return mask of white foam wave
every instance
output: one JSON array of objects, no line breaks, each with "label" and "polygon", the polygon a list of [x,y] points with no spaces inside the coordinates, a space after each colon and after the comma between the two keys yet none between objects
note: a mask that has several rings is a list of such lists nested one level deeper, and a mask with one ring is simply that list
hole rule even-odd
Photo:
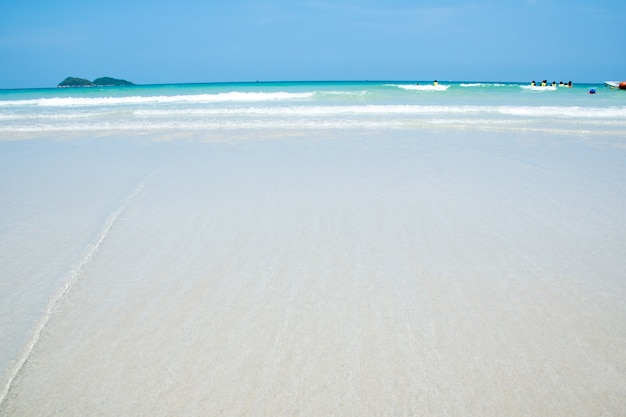
[{"label": "white foam wave", "polygon": [[403,126],[404,122],[400,120],[365,120],[311,119],[302,120],[298,119],[253,119],[251,120],[185,121],[155,121],[137,122],[129,124],[121,122],[98,123],[75,125],[50,125],[22,126],[9,129],[0,127],[0,133],[17,133],[86,132],[115,132],[122,131],[126,132],[187,131],[239,130],[254,129],[342,129],[365,128],[382,128]]},{"label": "white foam wave", "polygon": [[558,87],[554,86],[539,86],[525,85],[521,85],[520,88],[531,91],[541,92],[548,91],[556,91]]},{"label": "white foam wave", "polygon": [[318,91],[314,94],[317,96],[348,96],[359,97],[366,96],[370,94],[370,92],[366,90],[361,90],[357,91]]},{"label": "white foam wave", "polygon": [[449,87],[449,85],[440,85],[442,84],[434,85],[423,85],[417,84],[413,85],[405,84],[388,84],[387,86],[397,87],[405,90],[424,91],[446,91]]},{"label": "white foam wave", "polygon": [[[34,135],[56,133],[83,135],[87,132],[101,134],[124,132],[128,134],[155,134],[171,132],[184,133],[202,132],[260,130],[314,130],[387,129],[410,129],[431,128],[521,131],[541,131],[568,134],[577,134],[584,133],[597,136],[608,135],[618,137],[626,137],[626,124],[613,121],[604,123],[594,120],[559,123],[531,123],[523,119],[497,119],[481,117],[469,118],[461,116],[453,117],[447,115],[422,118],[396,118],[392,117],[370,118],[355,118],[335,119],[331,118],[289,119],[282,118],[278,119],[222,120],[195,120],[189,121],[181,120],[159,121],[150,120],[128,124],[122,121],[116,122],[61,126],[28,126],[12,129],[9,133],[13,136],[17,134]],[[0,140],[1,134],[8,132],[0,126]]]},{"label": "white foam wave", "polygon": [[460,86],[463,87],[504,87],[508,86],[508,84],[498,83],[461,83]]},{"label": "white foam wave", "polygon": [[460,114],[507,115],[524,117],[544,117],[607,119],[626,119],[626,106],[607,107],[543,106],[488,106],[466,105],[461,106],[413,105],[370,105],[358,106],[353,106],[292,106],[270,107],[220,108],[186,109],[168,110],[164,109],[158,110],[145,109],[135,110],[134,115],[141,117],[198,116],[239,116],[243,115],[260,116],[331,116],[352,115],[399,115]]},{"label": "white foam wave", "polygon": [[530,106],[502,106],[498,108],[498,112],[505,115],[524,116],[528,117],[549,118],[590,119],[617,119],[626,120],[626,106],[604,107],[583,107],[573,106],[569,107],[555,106],[542,106],[538,107]]},{"label": "white foam wave", "polygon": [[49,107],[96,106],[149,104],[172,103],[206,103],[229,102],[255,102],[289,100],[300,100],[312,98],[315,93],[311,92],[292,93],[286,92],[229,92],[225,93],[186,95],[162,96],[136,96],[114,97],[68,97],[46,98],[26,100],[0,101],[0,106],[22,106],[27,105]]},{"label": "white foam wave", "polygon": [[[93,112],[73,111],[71,112],[62,112],[30,113],[16,113],[0,114],[0,122],[4,121],[23,120],[63,120],[86,119],[92,119],[100,117],[110,117],[114,112]],[[123,112],[115,112],[119,114]]]},{"label": "white foam wave", "polygon": [[303,106],[278,106],[223,107],[165,108],[138,108],[133,110],[102,112],[64,110],[63,112],[9,114],[0,116],[0,122],[7,125],[19,122],[47,125],[66,121],[104,123],[111,120],[125,120],[131,123],[133,119],[184,119],[210,117],[270,117],[274,118],[287,117],[318,117],[322,116],[337,118],[356,115],[373,116],[397,115],[401,116],[456,115],[481,115],[495,117],[507,116],[541,118],[618,120],[626,121],[626,106],[600,107],[556,106],[512,106],[508,105],[496,106],[466,105],[371,105],[325,106],[319,105]]}]

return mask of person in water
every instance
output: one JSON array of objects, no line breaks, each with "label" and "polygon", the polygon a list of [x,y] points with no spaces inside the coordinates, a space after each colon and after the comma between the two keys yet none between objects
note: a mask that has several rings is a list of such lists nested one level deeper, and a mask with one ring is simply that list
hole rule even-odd
[{"label": "person in water", "polygon": [[436,86],[438,85],[438,81],[436,80],[434,80],[433,85]]},{"label": "person in water", "polygon": [[536,87],[536,84],[534,80],[533,80],[530,85],[534,87],[535,85]]},{"label": "person in water", "polygon": [[543,80],[541,83],[541,87],[546,87],[547,85],[547,80]]}]

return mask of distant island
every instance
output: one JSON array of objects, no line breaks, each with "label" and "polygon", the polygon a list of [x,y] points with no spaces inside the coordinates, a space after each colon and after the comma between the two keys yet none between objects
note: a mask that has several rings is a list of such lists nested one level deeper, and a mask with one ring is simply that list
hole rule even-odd
[{"label": "distant island", "polygon": [[131,82],[126,80],[121,79],[117,79],[109,77],[102,77],[98,78],[93,81],[88,81],[90,80],[74,77],[68,77],[56,86],[58,87],[91,87],[114,86],[131,86],[135,84]]}]

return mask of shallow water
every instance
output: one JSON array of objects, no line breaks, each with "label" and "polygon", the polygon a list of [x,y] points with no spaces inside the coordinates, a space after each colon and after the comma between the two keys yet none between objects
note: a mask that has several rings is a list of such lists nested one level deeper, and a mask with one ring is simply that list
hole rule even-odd
[{"label": "shallow water", "polygon": [[[94,414],[149,415],[354,415],[614,415],[624,408],[626,350],[625,267],[626,154],[611,146],[559,136],[372,131],[280,137],[264,132],[254,141],[227,143],[154,142],[131,137],[65,142],[12,142],[15,165],[4,169],[16,201],[32,200],[5,209],[3,272],[15,267],[11,282],[22,289],[3,299],[3,305],[23,308],[15,317],[48,318],[1,405],[0,415]],[[24,162],[29,152],[43,159],[40,175],[28,177]],[[15,268],[43,258],[45,262],[31,271]],[[18,239],[42,247],[36,251],[11,243]],[[32,190],[46,190],[48,198],[33,198]],[[71,257],[59,235],[75,246]],[[28,229],[34,218],[48,228]],[[59,297],[64,280],[71,286]]]},{"label": "shallow water", "polygon": [[[599,86],[585,85],[546,91],[526,90],[527,85],[518,83],[474,83],[442,82],[436,87],[430,83],[380,82],[325,82],[247,83],[139,86],[119,88],[88,88],[25,90],[0,90],[0,139],[32,138],[47,133],[79,138],[84,131],[92,135],[137,133],[158,134],[164,131],[188,134],[193,140],[200,136],[213,140],[224,139],[220,132],[266,129],[294,130],[343,129],[396,129],[407,130],[436,128],[475,131],[542,131],[563,134],[579,134],[608,135],[624,137],[626,129],[626,93]],[[590,87],[596,87],[598,94],[587,94]]]}]

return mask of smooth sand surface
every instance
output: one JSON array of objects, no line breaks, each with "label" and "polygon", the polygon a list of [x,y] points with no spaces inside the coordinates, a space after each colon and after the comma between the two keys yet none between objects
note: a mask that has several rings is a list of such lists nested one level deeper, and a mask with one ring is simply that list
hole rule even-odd
[{"label": "smooth sand surface", "polygon": [[100,187],[102,214],[94,210],[84,217],[95,225],[90,239],[62,281],[71,285],[60,295],[61,282],[54,289],[44,323],[0,407],[1,416],[514,416],[618,416],[626,406],[626,151],[585,138],[497,134],[418,132],[373,132],[313,140],[303,137],[221,144],[179,142],[138,144],[125,153],[128,163],[116,176],[115,186]]}]

